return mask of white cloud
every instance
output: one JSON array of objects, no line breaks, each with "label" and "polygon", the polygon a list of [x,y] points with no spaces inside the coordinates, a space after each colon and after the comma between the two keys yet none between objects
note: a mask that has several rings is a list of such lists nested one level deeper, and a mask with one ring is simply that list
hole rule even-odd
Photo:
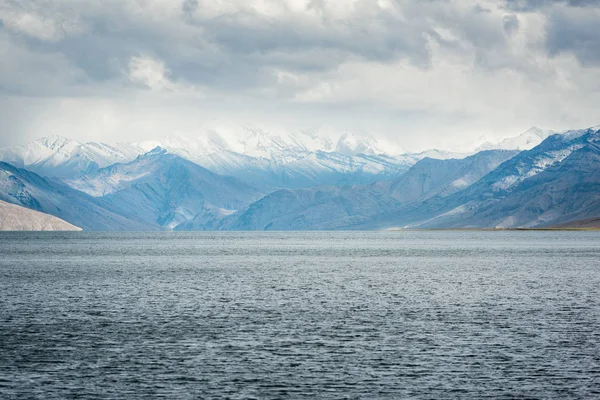
[{"label": "white cloud", "polygon": [[140,56],[138,57],[132,57],[129,66],[129,76],[132,82],[141,84],[151,89],[166,89],[173,85],[166,76],[168,72],[165,67],[163,62],[158,61],[146,56]]},{"label": "white cloud", "polygon": [[[535,7],[535,2],[462,1],[372,0],[333,1],[313,0],[107,0],[102,2],[21,0],[8,0],[0,6],[0,49],[6,56],[0,66],[0,97],[18,111],[2,128],[0,145],[41,134],[44,126],[54,126],[67,136],[155,136],[155,129],[190,132],[209,117],[264,123],[279,122],[296,126],[330,123],[380,132],[408,147],[467,141],[485,134],[493,137],[518,133],[532,125],[558,129],[599,124],[600,112],[598,108],[600,77],[594,19],[600,8],[589,2],[584,10],[567,1],[544,2],[544,7]],[[86,120],[68,125],[78,114],[112,122],[86,126]]]},{"label": "white cloud", "polygon": [[17,2],[8,0],[7,2],[0,5],[0,19],[4,27],[18,34],[22,34],[32,38],[44,41],[55,42],[64,38],[68,35],[80,33],[84,30],[82,23],[73,12],[68,9],[58,7],[48,2],[36,1],[29,1]]}]

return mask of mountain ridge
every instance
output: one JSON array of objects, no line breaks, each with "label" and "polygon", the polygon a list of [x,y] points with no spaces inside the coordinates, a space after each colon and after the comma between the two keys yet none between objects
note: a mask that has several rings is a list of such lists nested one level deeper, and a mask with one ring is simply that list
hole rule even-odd
[{"label": "mountain ridge", "polygon": [[77,180],[65,182],[71,187],[101,199],[107,203],[129,215],[135,215],[138,219],[155,224],[160,227],[170,229],[195,217],[207,208],[232,212],[260,198],[264,193],[232,177],[218,175],[209,170],[157,146],[156,148],[128,163],[118,163]]},{"label": "mountain ridge", "polygon": [[[581,196],[592,202],[585,207],[593,207],[600,191],[594,179],[587,181],[586,186],[575,186],[587,178],[594,178],[600,175],[600,159],[594,158],[587,161],[574,157],[597,154],[600,129],[591,128],[583,130],[571,130],[562,135],[552,135],[539,145],[531,150],[522,152],[513,158],[506,161],[475,184],[442,200],[436,199],[381,215],[366,225],[355,227],[359,229],[374,229],[395,227],[428,228],[444,227],[449,228],[468,227],[472,228],[493,227],[503,228],[520,227],[541,227],[568,221],[564,218],[580,219],[596,215],[588,215],[569,216],[567,210],[561,210],[555,199],[543,196],[551,191],[539,191],[540,187],[547,185],[555,190],[554,194],[561,194],[560,201],[582,201]],[[600,215],[600,209],[589,209],[588,213]],[[554,172],[562,166],[564,169],[559,176]],[[579,174],[568,174],[569,170],[580,170]],[[559,184],[563,186],[560,191],[554,186]]]},{"label": "mountain ridge", "polygon": [[[378,182],[366,185],[340,186],[328,186],[294,190],[286,189],[275,191],[249,206],[247,210],[226,217],[223,222],[222,229],[247,230],[280,229],[338,229],[368,222],[368,219],[384,210],[393,210],[431,196],[449,194],[461,188],[457,186],[451,187],[452,182],[461,179],[465,185],[471,184],[484,174],[517,153],[501,150],[484,152],[459,160],[442,160],[424,159],[420,161],[407,172],[395,180]],[[443,175],[432,177],[439,172],[438,163],[445,167],[452,165],[452,168],[442,168]],[[471,167],[481,166],[477,169]]]},{"label": "mountain ridge", "polygon": [[459,153],[433,149],[414,153],[406,153],[387,141],[378,140],[371,135],[332,130],[294,131],[277,130],[269,131],[253,126],[203,127],[196,137],[168,136],[163,139],[138,142],[109,144],[92,142],[82,143],[55,135],[33,141],[27,145],[0,149],[0,159],[21,168],[25,168],[42,176],[64,179],[75,179],[116,163],[127,163],[158,146],[219,174],[236,177],[264,190],[282,188],[297,188],[323,185],[366,184],[382,180],[393,179],[409,169],[417,161],[427,156],[437,158],[463,158],[473,153]]}]

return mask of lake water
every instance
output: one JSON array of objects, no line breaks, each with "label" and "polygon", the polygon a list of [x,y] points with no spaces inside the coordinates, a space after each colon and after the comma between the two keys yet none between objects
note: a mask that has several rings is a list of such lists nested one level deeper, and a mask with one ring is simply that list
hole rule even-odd
[{"label": "lake water", "polygon": [[0,398],[319,398],[600,398],[600,232],[352,232],[332,233],[0,233]]}]

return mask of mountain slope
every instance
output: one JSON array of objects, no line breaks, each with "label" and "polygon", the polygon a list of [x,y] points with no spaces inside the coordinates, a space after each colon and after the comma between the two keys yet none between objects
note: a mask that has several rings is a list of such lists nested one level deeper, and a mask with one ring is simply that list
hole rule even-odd
[{"label": "mountain slope", "polygon": [[260,230],[267,229],[286,230],[309,229],[340,229],[366,223],[375,215],[384,211],[397,209],[404,205],[435,196],[447,196],[474,182],[509,158],[515,155],[515,152],[501,151],[488,151],[460,160],[441,160],[425,159],[420,161],[404,175],[394,181],[378,182],[373,184],[336,187],[321,187],[291,190],[280,190],[270,194],[249,206],[247,210],[225,217],[221,229],[237,229]]},{"label": "mountain slope", "polygon": [[72,178],[118,162],[129,161],[137,156],[135,148],[128,146],[119,146],[119,148],[101,143],[81,143],[54,135],[33,141],[26,146],[18,146],[4,149],[0,149],[0,160],[36,173],[43,176],[66,178]]},{"label": "mountain slope", "polygon": [[263,193],[234,178],[217,175],[202,167],[160,148],[157,148],[127,164],[116,164],[75,180],[65,181],[69,186],[100,198],[105,202],[126,215],[132,215],[139,219],[163,228],[171,229],[182,223],[190,220],[209,209],[221,210],[226,214],[244,207],[261,197]]},{"label": "mountain slope", "polygon": [[590,218],[600,215],[600,162],[599,153],[600,129],[596,127],[585,130],[569,131],[562,135],[553,135],[532,150],[523,152],[506,162],[472,186],[451,196],[441,199],[434,199],[375,216],[369,223],[355,228],[417,227],[424,228],[447,227],[497,227],[501,228],[520,227],[538,227],[558,224],[572,220]]},{"label": "mountain slope", "polygon": [[24,207],[9,203],[0,200],[0,231],[80,231],[81,229],[58,218],[51,215],[28,209]]},{"label": "mountain slope", "polygon": [[242,213],[231,215],[220,225],[221,229],[242,230],[298,230],[321,229],[336,229],[364,221],[377,210],[391,208],[399,205],[388,193],[387,188],[383,185],[377,183],[360,187],[352,186],[333,187],[331,186],[301,189],[283,189],[270,194],[252,205]]},{"label": "mountain slope", "polygon": [[502,163],[518,154],[516,151],[484,151],[462,159],[453,159],[443,160],[426,158],[418,162],[407,172],[394,181],[390,186],[391,195],[402,204],[418,201],[424,201],[432,197],[444,197],[470,186]]},{"label": "mountain slope", "polygon": [[0,200],[15,204],[58,217],[85,230],[152,230],[156,228],[142,221],[133,219],[129,216],[122,214],[100,199],[96,199],[62,184],[43,178],[36,174],[26,170],[18,168],[0,161]]},{"label": "mountain slope", "polygon": [[[460,214],[460,224],[466,224],[474,226],[490,226],[503,228],[514,227],[538,227],[558,224],[570,221],[600,216],[600,149],[595,143],[591,143],[573,151],[564,159],[508,189],[507,191],[498,193],[493,199],[484,200],[471,210]],[[452,221],[456,221],[457,215]]]}]

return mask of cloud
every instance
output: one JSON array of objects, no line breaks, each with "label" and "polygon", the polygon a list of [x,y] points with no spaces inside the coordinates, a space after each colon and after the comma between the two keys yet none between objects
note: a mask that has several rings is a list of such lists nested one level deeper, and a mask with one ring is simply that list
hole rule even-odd
[{"label": "cloud", "polygon": [[[10,3],[2,12],[2,18],[9,34],[22,46],[37,52],[50,53],[66,57],[76,67],[84,71],[90,80],[104,81],[120,79],[133,57],[146,53],[165,61],[174,78],[236,91],[276,84],[278,71],[284,70],[294,74],[332,71],[347,62],[362,60],[390,63],[402,60],[424,68],[430,67],[432,41],[442,40],[438,29],[460,30],[461,39],[472,41],[474,45],[481,46],[482,42],[501,40],[496,29],[489,29],[483,21],[479,23],[471,9],[466,12],[456,10],[445,1],[409,2],[359,0],[347,2],[233,0],[228,2],[189,0],[180,3],[169,1],[106,1],[102,7],[71,0],[65,0],[60,7],[43,7],[43,2]],[[50,42],[42,46],[38,40]],[[447,40],[446,45],[456,45]]]},{"label": "cloud", "polygon": [[51,3],[46,1],[26,1],[6,0],[0,7],[0,15],[3,28],[10,31],[27,36],[34,39],[50,42],[56,42],[69,35],[80,32],[83,28],[77,16],[70,10]]},{"label": "cloud", "polygon": [[503,17],[503,25],[504,29],[507,34],[512,34],[519,30],[519,21],[518,17],[514,14],[510,14]]},{"label": "cloud", "polygon": [[563,53],[571,53],[575,55],[582,64],[600,64],[600,35],[598,31],[598,23],[600,20],[600,7],[594,9],[572,8],[565,8],[558,10],[552,10],[548,18],[547,36],[546,43],[548,53],[553,56]]},{"label": "cloud", "polygon": [[[386,0],[329,1],[325,0],[106,0],[102,2],[30,0],[7,0],[0,4],[0,50],[5,56],[0,66],[0,94],[4,102],[26,107],[28,101],[35,102],[30,111],[21,113],[28,123],[13,122],[2,135],[31,135],[32,119],[37,127],[53,124],[51,115],[89,107],[88,115],[112,115],[105,131],[116,135],[119,120],[131,136],[155,135],[148,129],[154,116],[143,112],[160,104],[164,129],[189,130],[211,115],[273,119],[313,124],[335,120],[350,126],[377,125],[390,136],[400,136],[399,140],[413,140],[417,131],[433,143],[441,135],[459,137],[484,133],[513,134],[534,124],[556,129],[598,123],[600,112],[596,111],[600,42],[595,26],[600,17],[600,6],[596,1]],[[50,106],[54,98],[65,106]],[[61,122],[60,129],[70,129]]]},{"label": "cloud", "polygon": [[597,64],[600,60],[600,36],[597,32],[597,26],[600,19],[600,3],[596,0],[506,0],[505,7],[510,10],[523,13],[537,13],[543,16],[546,22],[545,31],[545,51],[550,58],[562,54],[573,54],[582,64]]},{"label": "cloud", "polygon": [[557,5],[582,8],[583,7],[598,7],[598,3],[597,0],[505,0],[506,7],[512,10],[522,12],[529,12],[549,8]]}]

